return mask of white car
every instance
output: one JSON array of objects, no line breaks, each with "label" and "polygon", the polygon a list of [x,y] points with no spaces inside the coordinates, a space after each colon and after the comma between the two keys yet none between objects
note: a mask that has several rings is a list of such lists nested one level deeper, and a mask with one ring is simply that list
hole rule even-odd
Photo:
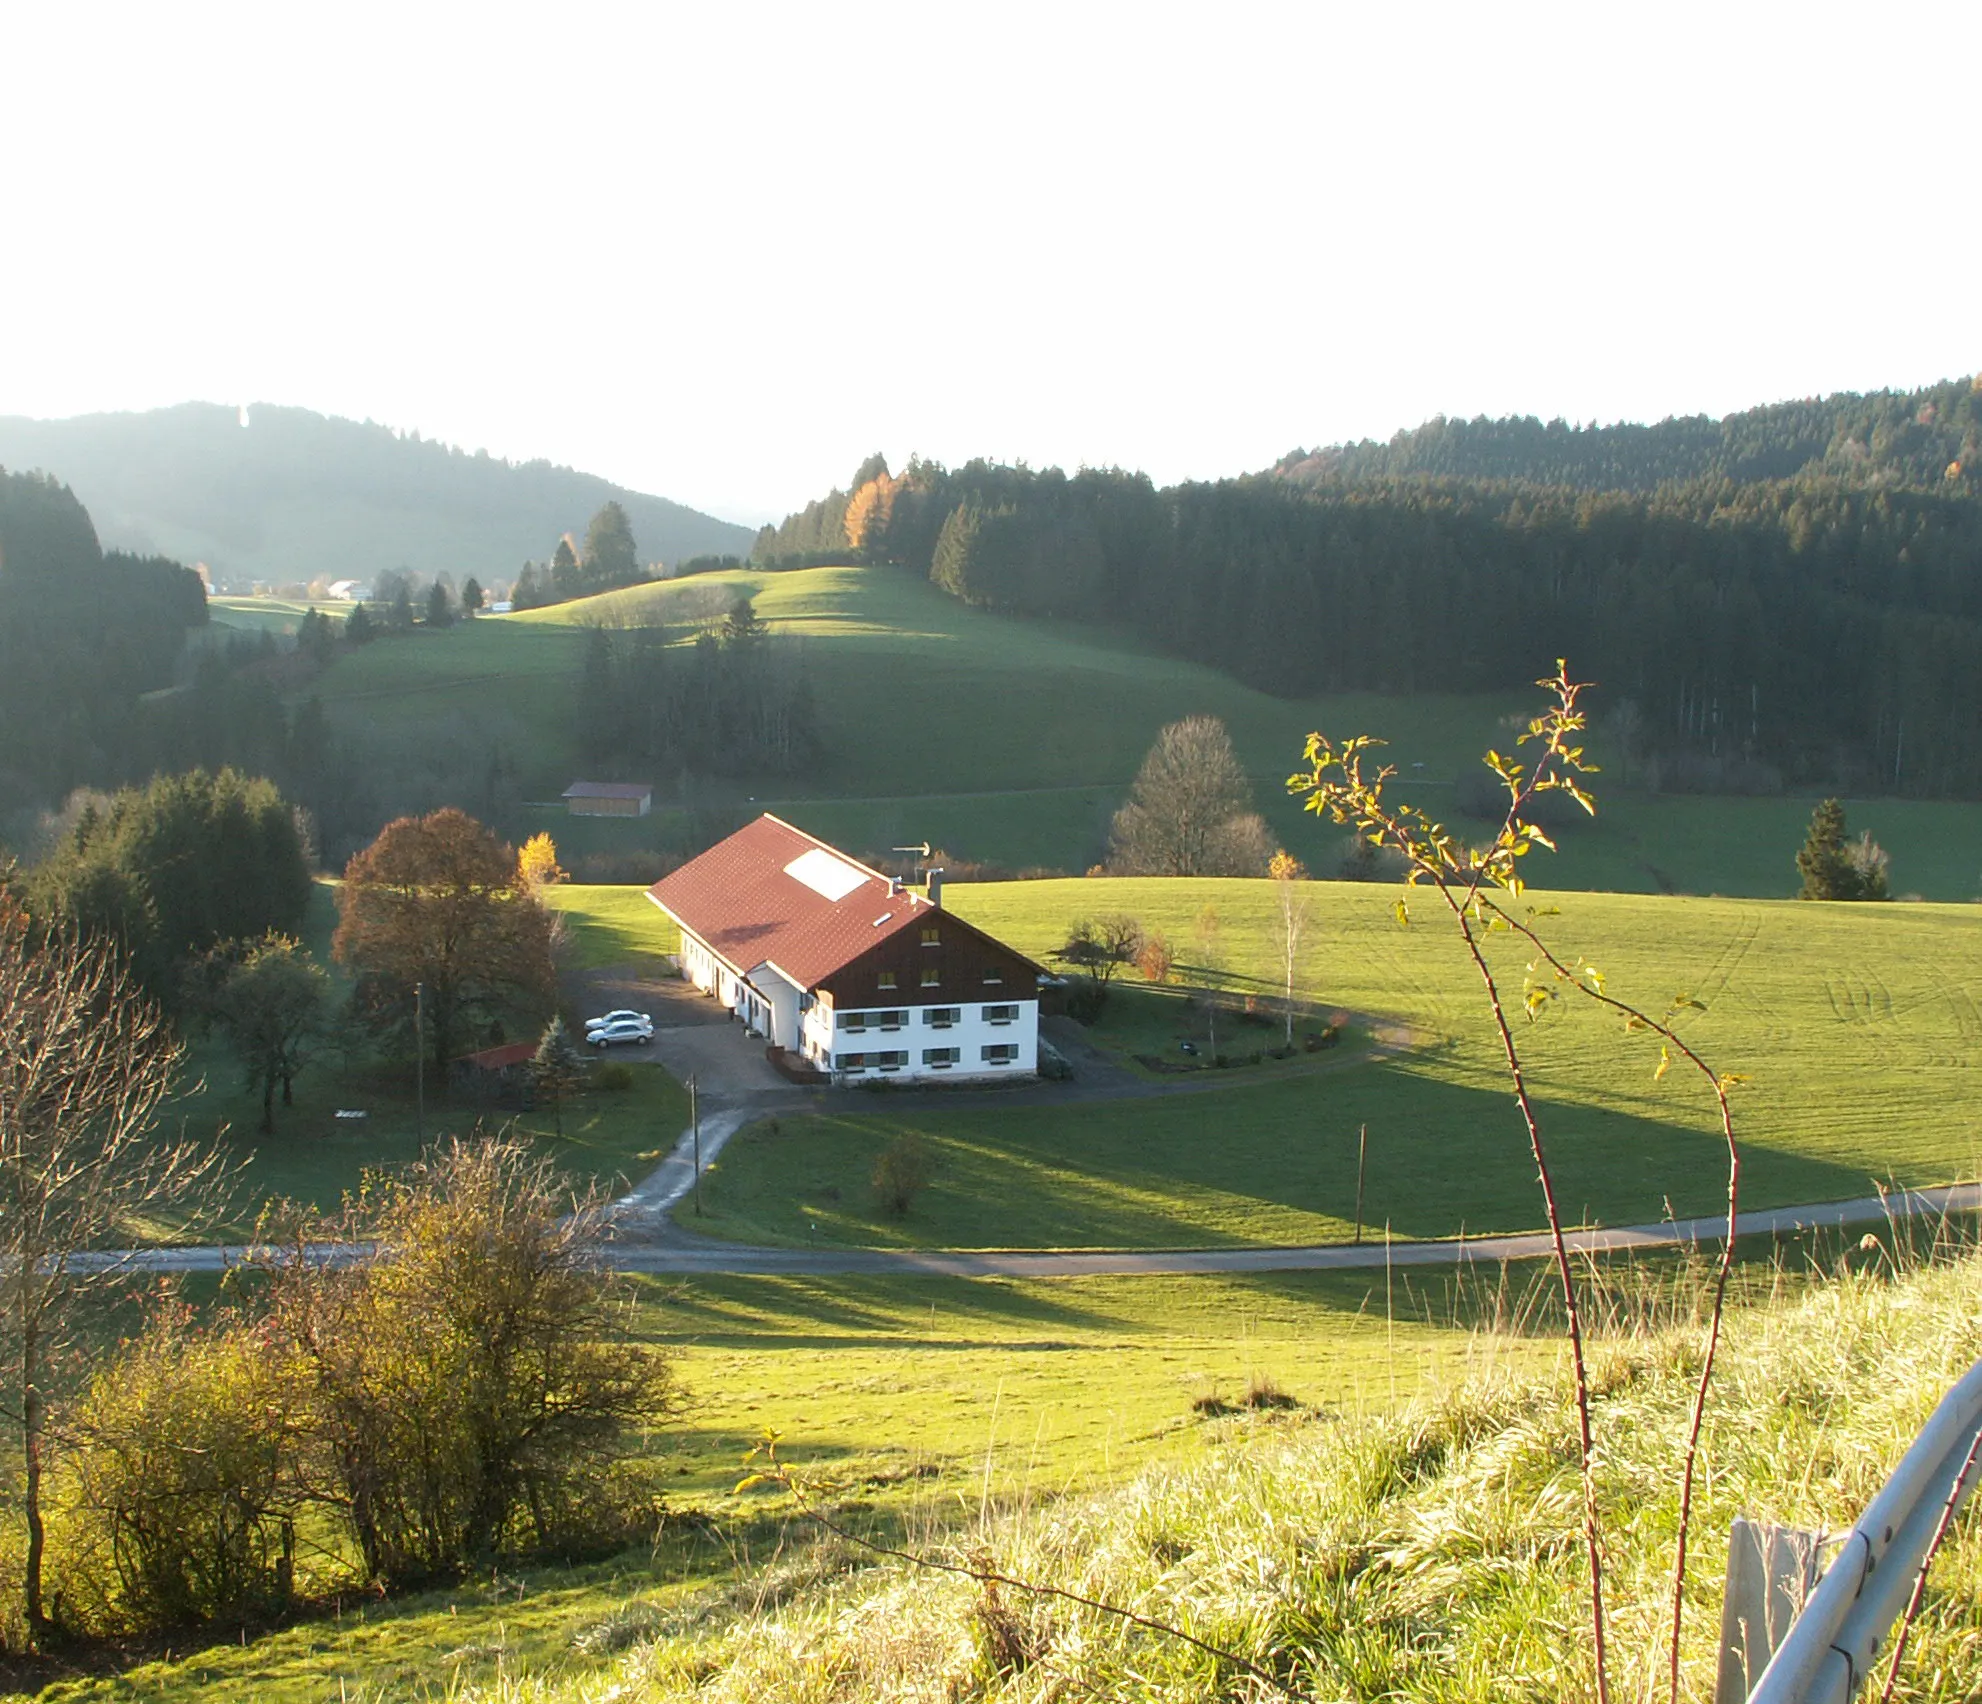
[{"label": "white car", "polygon": [[618,1020],[596,1028],[588,1028],[586,1041],[596,1048],[602,1049],[616,1044],[631,1043],[644,1046],[651,1041],[652,1025],[643,1018]]},{"label": "white car", "polygon": [[647,1014],[627,1009],[617,1009],[600,1016],[586,1020],[585,1028],[588,1034],[596,1030],[612,1024],[624,1022],[638,1022],[646,1024],[651,1028],[651,1017]]}]

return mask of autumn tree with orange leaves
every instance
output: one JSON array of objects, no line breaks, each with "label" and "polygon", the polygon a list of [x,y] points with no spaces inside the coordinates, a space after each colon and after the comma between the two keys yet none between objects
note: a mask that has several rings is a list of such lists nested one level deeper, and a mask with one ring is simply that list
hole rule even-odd
[{"label": "autumn tree with orange leaves", "polygon": [[423,817],[405,817],[388,824],[372,844],[349,860],[339,897],[340,921],[332,946],[336,959],[357,973],[376,1001],[398,1001],[409,1010],[419,984],[433,1062],[444,1074],[471,1017],[511,1005],[539,1020],[555,999],[555,919],[519,876],[517,853],[483,825],[450,806]]}]

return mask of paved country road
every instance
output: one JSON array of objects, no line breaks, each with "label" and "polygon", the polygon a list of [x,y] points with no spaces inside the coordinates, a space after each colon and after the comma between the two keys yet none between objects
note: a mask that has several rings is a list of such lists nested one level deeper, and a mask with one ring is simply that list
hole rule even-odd
[{"label": "paved country road", "polygon": [[[1545,1231],[1441,1241],[1171,1250],[937,1250],[901,1251],[754,1247],[706,1242],[679,1234],[662,1243],[609,1238],[603,1248],[608,1265],[626,1272],[689,1275],[818,1275],[876,1274],[1034,1278],[1134,1274],[1245,1273],[1490,1263],[1546,1257],[1552,1248]],[[1982,1184],[1967,1183],[1741,1214],[1739,1229],[1742,1235],[1781,1233],[1982,1211]],[[1573,1229],[1566,1238],[1575,1252],[1604,1253],[1717,1243],[1726,1223],[1723,1215],[1629,1226]],[[136,1271],[173,1272],[220,1271],[249,1255],[245,1246],[126,1250],[92,1257],[94,1262]]]}]

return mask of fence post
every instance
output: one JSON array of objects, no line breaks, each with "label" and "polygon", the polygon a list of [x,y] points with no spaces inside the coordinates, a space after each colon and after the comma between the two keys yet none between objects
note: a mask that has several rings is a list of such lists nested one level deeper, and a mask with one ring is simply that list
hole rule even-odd
[{"label": "fence post", "polygon": [[1821,1541],[1818,1535],[1736,1517],[1731,1534],[1721,1626],[1719,1663],[1713,1704],[1746,1704],[1753,1683],[1758,1680],[1816,1584]]}]

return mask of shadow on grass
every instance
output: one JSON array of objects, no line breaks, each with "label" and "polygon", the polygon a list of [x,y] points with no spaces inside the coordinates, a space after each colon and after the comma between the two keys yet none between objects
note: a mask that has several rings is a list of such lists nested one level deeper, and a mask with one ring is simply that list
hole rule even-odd
[{"label": "shadow on grass", "polygon": [[[1544,1218],[1526,1138],[1505,1088],[1443,1077],[1403,1059],[1345,1071],[1319,1082],[1258,1082],[1217,1093],[1027,1108],[851,1109],[750,1127],[733,1138],[705,1183],[706,1217],[692,1228],[720,1239],[818,1246],[1017,1248],[1260,1246],[1350,1241],[1355,1220],[1359,1129],[1370,1131],[1362,1213],[1366,1238],[1430,1239],[1535,1229]],[[1670,1121],[1671,1100],[1633,1094],[1598,1105],[1542,1098],[1539,1105],[1566,1220],[1619,1225],[1711,1213],[1724,1201],[1725,1151],[1718,1134]],[[1744,1148],[1745,1198],[1754,1206],[1827,1201],[1869,1192],[1866,1174],[1822,1159],[1748,1143]],[[914,1132],[933,1160],[933,1183],[899,1219],[878,1211],[868,1181],[879,1151],[904,1132]]]}]

